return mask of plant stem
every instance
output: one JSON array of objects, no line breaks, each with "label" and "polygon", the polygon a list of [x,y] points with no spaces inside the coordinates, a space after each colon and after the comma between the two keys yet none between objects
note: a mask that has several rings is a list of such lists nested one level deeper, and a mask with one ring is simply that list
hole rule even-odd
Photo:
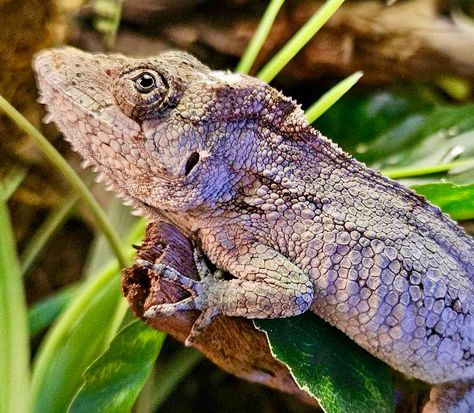
[{"label": "plant stem", "polygon": [[347,77],[341,81],[324,94],[312,105],[305,111],[305,113],[308,123],[312,123],[331,107],[335,103],[346,93],[352,88],[363,75],[363,71],[358,71]]},{"label": "plant stem", "polygon": [[327,0],[307,22],[293,36],[283,47],[262,69],[256,76],[268,84],[281,70],[303,47],[334,14],[345,0]]},{"label": "plant stem", "polygon": [[266,39],[276,17],[285,0],[271,0],[252,38],[240,60],[235,70],[237,72],[248,74],[260,50]]},{"label": "plant stem", "polygon": [[17,166],[19,167],[14,167],[9,170],[6,175],[1,178],[0,183],[0,201],[8,201],[13,194],[21,183],[26,175],[27,171],[26,168]]},{"label": "plant stem", "polygon": [[96,223],[107,239],[117,258],[122,268],[128,264],[122,249],[120,240],[115,230],[110,224],[106,215],[87,187],[71,167],[44,136],[19,112],[6,100],[0,95],[0,107],[14,123],[34,140],[49,160],[62,174],[67,179],[71,185],[80,195],[95,217]]},{"label": "plant stem", "polygon": [[69,215],[75,206],[78,199],[78,195],[74,194],[65,199],[63,203],[47,217],[44,222],[33,236],[24,250],[21,256],[21,270],[23,277],[27,274],[38,255]]},{"label": "plant stem", "polygon": [[468,165],[474,165],[474,158],[467,158],[469,159],[464,159],[447,163],[436,165],[417,167],[413,167],[394,169],[386,169],[381,171],[382,174],[392,179],[399,179],[433,174],[448,171],[454,168],[461,167]]}]

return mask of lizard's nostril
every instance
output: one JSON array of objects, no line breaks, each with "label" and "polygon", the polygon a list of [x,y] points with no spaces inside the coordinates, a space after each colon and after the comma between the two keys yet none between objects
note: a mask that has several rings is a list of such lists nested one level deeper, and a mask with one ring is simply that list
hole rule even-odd
[{"label": "lizard's nostril", "polygon": [[186,164],[185,169],[185,175],[187,176],[197,164],[198,163],[200,158],[199,153],[195,152],[193,152],[189,157]]}]

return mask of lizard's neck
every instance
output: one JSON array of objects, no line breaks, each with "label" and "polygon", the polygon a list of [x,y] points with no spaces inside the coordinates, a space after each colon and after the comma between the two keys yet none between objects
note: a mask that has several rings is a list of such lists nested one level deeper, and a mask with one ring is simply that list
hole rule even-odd
[{"label": "lizard's neck", "polygon": [[141,215],[146,217],[153,221],[157,221],[157,220],[168,223],[174,226],[180,230],[187,238],[194,238],[195,229],[193,227],[189,219],[186,220],[179,214],[161,210],[146,204],[138,200],[134,200],[133,203],[136,208],[137,215]]}]

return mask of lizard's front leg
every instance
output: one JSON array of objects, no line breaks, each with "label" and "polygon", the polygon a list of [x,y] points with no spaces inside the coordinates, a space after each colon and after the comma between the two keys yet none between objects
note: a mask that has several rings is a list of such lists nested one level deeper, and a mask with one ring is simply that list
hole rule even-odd
[{"label": "lizard's front leg", "polygon": [[230,316],[240,316],[248,318],[276,318],[292,316],[300,314],[307,310],[312,303],[313,295],[313,286],[308,275],[302,271],[285,257],[270,247],[262,244],[252,244],[241,247],[241,253],[228,255],[226,262],[228,271],[237,278],[229,280],[223,279],[219,270],[214,274],[209,271],[203,260],[198,258],[196,262],[200,275],[200,282],[184,276],[174,269],[160,264],[154,264],[140,260],[140,264],[153,270],[162,277],[178,284],[190,292],[191,296],[177,303],[160,304],[149,308],[143,316],[152,318],[162,315],[170,315],[176,312],[194,309],[204,310],[196,322],[187,341],[187,345],[219,314]]}]

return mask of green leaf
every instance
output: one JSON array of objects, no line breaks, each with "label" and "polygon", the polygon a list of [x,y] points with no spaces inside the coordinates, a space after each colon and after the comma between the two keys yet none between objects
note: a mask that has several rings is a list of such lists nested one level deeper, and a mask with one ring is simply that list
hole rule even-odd
[{"label": "green leaf", "polygon": [[437,205],[446,213],[450,215],[453,219],[462,220],[474,219],[474,184],[464,185],[457,185],[450,183],[437,183],[433,184],[415,185],[412,188],[418,193],[425,196],[429,201]]},{"label": "green leaf", "polygon": [[84,374],[84,384],[73,400],[68,411],[72,413],[106,412],[111,413],[120,413],[130,412],[151,370],[165,338],[165,334],[155,331],[140,321],[134,321],[119,332],[112,342],[108,350],[89,367]]},{"label": "green leaf", "polygon": [[[0,201],[0,412],[8,413],[27,412],[29,403],[29,347],[26,316],[26,305],[21,274],[15,248],[15,243],[6,202]],[[0,193],[0,199],[5,199]]]},{"label": "green leaf", "polygon": [[[437,166],[457,160],[472,158],[474,154],[474,104],[454,106],[448,105],[440,105],[436,98],[425,89],[419,87],[412,91],[385,92],[363,97],[355,95],[344,97],[334,105],[330,111],[321,117],[317,125],[325,134],[355,156],[359,160],[377,169],[415,168]],[[449,180],[458,183],[474,182],[472,169],[464,168],[463,170],[449,171]],[[435,175],[428,177],[412,179],[405,183],[410,184],[438,181],[446,174]]]},{"label": "green leaf", "polygon": [[32,305],[29,311],[28,320],[30,336],[34,336],[49,326],[58,316],[65,307],[78,292],[80,285],[74,284],[75,285],[70,285],[52,295],[47,297]]},{"label": "green leaf", "polygon": [[52,211],[40,227],[30,239],[21,256],[21,271],[23,276],[27,275],[38,256],[59,229],[68,218],[77,202],[78,196],[73,194],[63,200],[63,202],[56,209]]},{"label": "green leaf", "polygon": [[[423,121],[411,132],[403,136],[392,133],[390,139],[383,137],[379,137],[378,141],[372,145],[364,156],[372,156],[372,165],[382,168],[397,166],[416,166],[437,165],[451,161],[455,159],[462,159],[474,156],[474,104],[471,105],[438,107],[423,116]],[[452,175],[450,179],[459,179],[459,176]]]},{"label": "green leaf", "polygon": [[117,266],[111,266],[104,273],[87,283],[71,302],[45,338],[35,359],[33,374],[33,412],[63,413],[82,384],[82,374],[90,364],[94,360],[104,351],[118,327],[117,323],[121,320],[125,306],[119,290],[119,274]]},{"label": "green leaf", "polygon": [[403,147],[405,138],[419,128],[424,122],[425,114],[433,110],[440,104],[439,99],[428,88],[413,85],[408,88],[399,88],[389,91],[385,91],[363,95],[359,93],[349,93],[344,96],[322,116],[318,119],[314,126],[331,139],[336,142],[345,150],[351,153],[359,160],[370,164],[375,161],[383,159],[384,154],[377,152],[373,153],[373,147],[379,140],[384,139],[389,141],[389,148],[385,148],[388,153],[393,152],[398,147]]},{"label": "green leaf", "polygon": [[351,413],[355,412],[374,413],[393,412],[393,389],[390,371],[388,366],[368,353],[358,346],[345,335],[314,315],[307,313],[300,316],[282,319],[268,320],[254,320],[255,326],[267,334],[273,355],[288,366],[297,384],[318,400],[325,413]]},{"label": "green leaf", "polygon": [[[90,364],[94,360],[105,350],[115,334],[122,320],[127,307],[126,301],[121,295],[119,286],[120,282],[119,263],[111,261],[100,273],[89,279],[81,288],[62,313],[43,341],[35,357],[32,384],[33,412],[63,413],[83,383],[82,374]],[[130,231],[127,237],[129,241],[136,243],[143,235],[144,223],[141,219]],[[136,250],[130,247],[124,251],[124,256],[127,261],[131,260]],[[61,388],[61,392],[56,391]]]}]

